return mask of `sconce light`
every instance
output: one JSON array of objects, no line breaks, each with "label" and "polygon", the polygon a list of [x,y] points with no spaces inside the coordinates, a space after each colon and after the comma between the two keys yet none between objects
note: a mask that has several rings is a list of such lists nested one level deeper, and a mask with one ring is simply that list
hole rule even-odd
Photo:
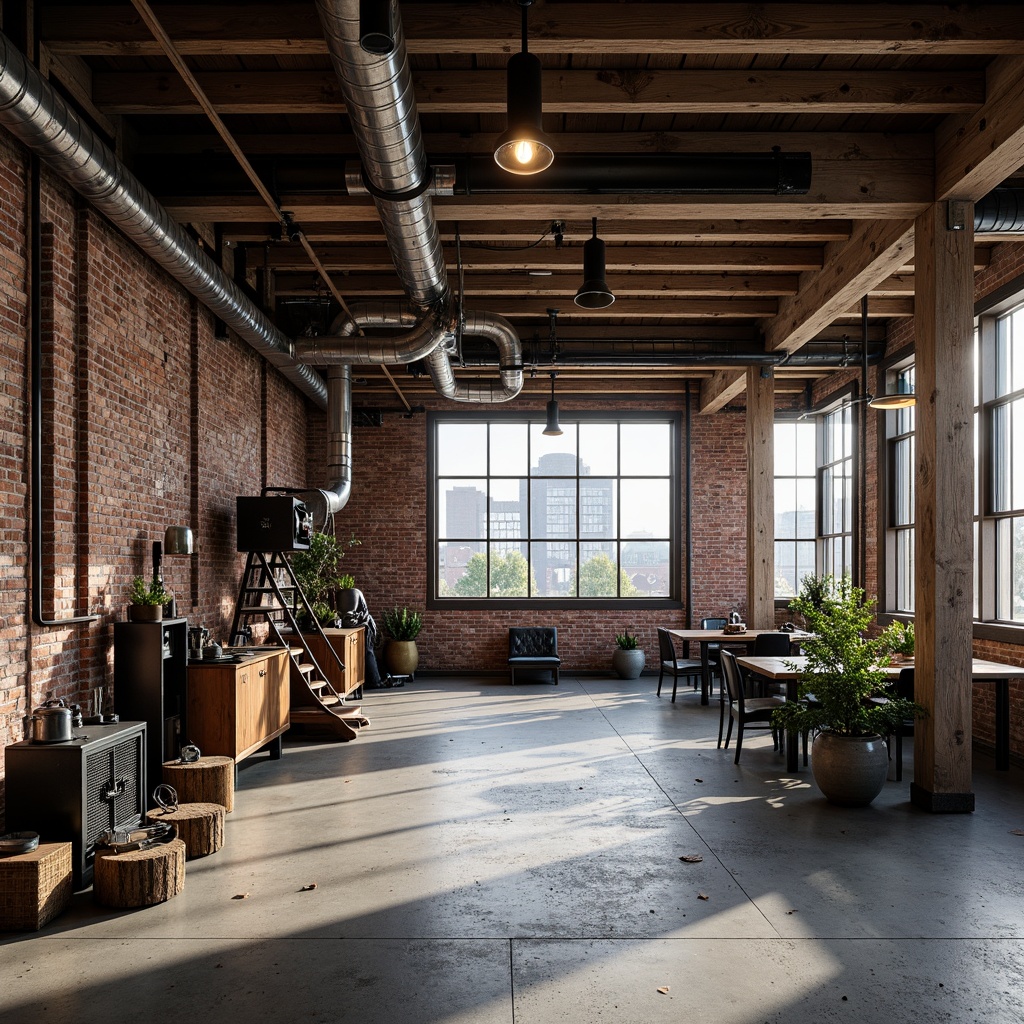
[{"label": "sconce light", "polygon": [[509,59],[506,73],[507,95],[507,128],[497,140],[494,155],[495,162],[504,170],[521,175],[536,174],[550,166],[554,158],[553,148],[542,128],[542,73],[539,59],[528,52],[527,25],[527,8],[533,0],[520,0],[522,11],[522,31],[521,52]]},{"label": "sconce light", "polygon": [[555,398],[555,379],[558,372],[551,372],[551,398],[547,404],[547,422],[545,428],[542,433],[547,436],[561,436],[563,433],[559,423],[559,409],[557,400]]},{"label": "sconce light", "polygon": [[[162,546],[160,541],[153,542],[153,580],[162,583],[162,557],[164,553],[174,556],[185,555],[191,555],[194,550],[193,535],[190,527],[180,526],[166,527]],[[169,617],[176,617],[176,601],[172,596],[169,611]]]},{"label": "sconce light", "polygon": [[395,50],[395,30],[393,20],[393,6],[390,0],[360,0],[359,9],[359,32],[360,46],[365,52],[385,57]]},{"label": "sconce light", "polygon": [[584,244],[584,281],[573,299],[578,306],[588,309],[600,309],[611,305],[615,300],[615,296],[610,290],[605,279],[605,243],[597,237],[597,218],[593,217],[592,222],[593,237]]}]

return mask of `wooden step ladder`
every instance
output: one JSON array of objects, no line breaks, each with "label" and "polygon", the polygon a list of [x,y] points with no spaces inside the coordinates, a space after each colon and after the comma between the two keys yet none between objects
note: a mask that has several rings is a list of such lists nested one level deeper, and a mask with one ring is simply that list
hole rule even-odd
[{"label": "wooden step ladder", "polygon": [[[370,724],[358,705],[350,703],[336,691],[304,640],[297,619],[299,607],[308,606],[286,551],[262,552],[249,551],[235,607],[231,630],[232,638],[254,623],[267,623],[271,640],[290,650],[290,724],[326,732],[341,740],[353,739]],[[327,640],[319,623],[314,619],[309,631],[320,636],[326,649],[335,660],[340,673],[345,666]]]}]

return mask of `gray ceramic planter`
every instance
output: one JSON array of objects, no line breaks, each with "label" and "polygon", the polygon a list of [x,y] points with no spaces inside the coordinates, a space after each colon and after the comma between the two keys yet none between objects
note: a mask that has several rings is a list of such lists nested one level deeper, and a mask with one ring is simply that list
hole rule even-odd
[{"label": "gray ceramic planter", "polygon": [[637,679],[641,674],[645,664],[645,655],[642,649],[617,649],[613,653],[611,665],[621,679]]},{"label": "gray ceramic planter", "polygon": [[858,737],[846,736],[824,731],[813,740],[811,768],[815,781],[825,797],[831,802],[847,806],[865,806],[871,803],[880,792],[886,780],[888,768],[888,749],[884,738],[876,735]]}]

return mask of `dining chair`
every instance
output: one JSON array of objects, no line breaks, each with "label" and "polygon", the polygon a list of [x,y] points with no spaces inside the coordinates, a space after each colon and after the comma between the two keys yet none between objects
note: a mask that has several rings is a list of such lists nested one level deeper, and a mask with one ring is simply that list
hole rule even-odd
[{"label": "dining chair", "polygon": [[[914,736],[914,719],[910,718],[904,721],[894,736],[895,741],[896,781],[902,781],[903,771],[903,736]],[[895,694],[899,697],[914,701],[914,667],[908,667],[901,670],[898,678],[894,685]]]},{"label": "dining chair", "polygon": [[725,748],[728,748],[734,720],[737,724],[737,733],[734,763],[739,764],[744,731],[747,726],[761,726],[771,730],[773,739],[773,748],[784,752],[785,744],[785,732],[775,729],[770,722],[771,716],[783,701],[779,698],[748,698],[745,693],[742,677],[734,653],[724,648],[721,652],[721,660],[729,703],[729,723],[725,738]]},{"label": "dining chair", "polygon": [[[719,676],[720,700],[724,703],[724,684],[719,654],[721,647],[720,643],[715,642],[707,644],[707,658],[712,681],[715,675]],[[705,630],[722,630],[727,623],[726,617],[707,617],[701,619],[700,629]]]},{"label": "dining chair", "polygon": [[701,662],[697,660],[679,658],[676,653],[673,639],[667,628],[657,627],[659,645],[660,669],[656,696],[660,696],[663,679],[666,673],[672,674],[673,686],[671,702],[675,703],[679,676],[685,677],[692,676],[699,681],[702,669]]},{"label": "dining chair", "polygon": [[[784,657],[789,656],[791,649],[791,635],[782,631],[760,633],[755,639],[753,650],[753,656],[778,657]],[[770,688],[773,684],[771,680],[754,672],[748,672],[747,677],[748,688],[755,696],[762,697],[769,695]]]}]

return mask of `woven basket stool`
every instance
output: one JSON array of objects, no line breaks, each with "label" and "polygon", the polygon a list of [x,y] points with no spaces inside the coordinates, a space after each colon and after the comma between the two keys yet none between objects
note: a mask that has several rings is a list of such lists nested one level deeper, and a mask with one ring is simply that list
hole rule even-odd
[{"label": "woven basket stool", "polygon": [[219,804],[204,802],[179,804],[175,810],[158,809],[147,812],[147,822],[152,823],[168,821],[174,824],[177,838],[185,842],[187,859],[204,856],[219,851],[223,845],[224,834],[225,808]]},{"label": "woven basket stool", "polygon": [[118,853],[97,848],[94,866],[94,899],[101,905],[118,908],[144,907],[167,901],[183,889],[185,877],[185,843],[176,838],[170,842],[140,849]]},{"label": "woven basket stool", "polygon": [[179,801],[221,804],[227,812],[233,811],[234,797],[235,763],[232,757],[221,755],[201,756],[196,762],[186,763],[175,761],[164,762],[162,768],[163,782],[173,787],[177,793]]},{"label": "woven basket stool", "polygon": [[42,843],[33,851],[0,858],[0,930],[38,930],[68,906],[72,895],[72,844],[68,842]]}]

